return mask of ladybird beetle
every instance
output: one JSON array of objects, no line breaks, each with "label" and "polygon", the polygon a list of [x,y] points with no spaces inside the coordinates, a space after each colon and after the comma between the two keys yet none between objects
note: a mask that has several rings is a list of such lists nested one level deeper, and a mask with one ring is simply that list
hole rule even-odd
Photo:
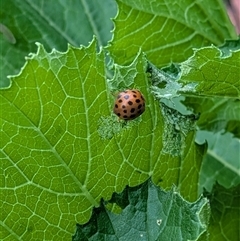
[{"label": "ladybird beetle", "polygon": [[136,118],[142,114],[145,110],[145,101],[144,97],[139,90],[134,89],[132,90],[126,90],[118,93],[117,98],[116,98],[113,111],[120,119],[127,120],[132,120]]}]

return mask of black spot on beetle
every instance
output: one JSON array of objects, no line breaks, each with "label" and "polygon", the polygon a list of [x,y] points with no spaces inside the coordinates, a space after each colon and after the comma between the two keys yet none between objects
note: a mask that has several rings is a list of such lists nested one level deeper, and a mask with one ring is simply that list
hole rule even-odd
[{"label": "black spot on beetle", "polygon": [[131,108],[130,113],[134,113],[135,112],[135,108]]}]

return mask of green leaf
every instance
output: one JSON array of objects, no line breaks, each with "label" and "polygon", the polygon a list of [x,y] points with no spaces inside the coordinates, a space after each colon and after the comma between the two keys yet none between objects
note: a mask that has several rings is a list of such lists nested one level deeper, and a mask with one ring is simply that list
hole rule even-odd
[{"label": "green leaf", "polygon": [[233,187],[229,189],[226,189],[219,185],[215,185],[213,191],[211,196],[210,194],[210,203],[212,215],[211,216],[209,228],[210,240],[213,241],[225,240],[227,241],[238,240],[239,236],[239,231],[240,221],[239,217],[240,209],[239,205],[240,193],[240,186]]},{"label": "green leaf", "polygon": [[147,58],[157,66],[162,66],[167,65],[172,62],[181,62],[193,54],[193,47],[198,48],[212,44],[219,45],[223,43],[225,39],[236,39],[237,35],[231,23],[228,18],[222,1],[212,1],[204,0],[200,2],[189,2],[188,0],[176,1],[169,0],[165,1],[161,0],[157,1],[139,0],[118,0],[119,12],[115,21],[115,25],[114,38],[109,49],[114,60],[120,64],[126,64],[132,62],[136,53],[141,49],[147,54]]},{"label": "green leaf", "polygon": [[[116,13],[115,2],[110,0],[103,3],[96,0],[71,2],[63,0],[34,2],[14,0],[0,0],[1,7],[0,12],[1,19],[0,30],[2,34],[0,39],[2,64],[0,70],[2,74],[1,85],[5,75],[18,73],[24,56],[36,49],[34,42],[38,41],[45,45],[38,44],[38,54],[31,54],[19,75],[10,77],[11,87],[0,91],[0,132],[1,182],[0,204],[2,212],[0,240],[69,240],[73,234],[76,223],[84,224],[89,220],[93,207],[99,206],[101,197],[108,201],[114,192],[121,192],[126,185],[133,186],[139,185],[149,178],[167,191],[175,184],[174,192],[180,193],[184,199],[195,203],[198,196],[198,184],[205,186],[208,190],[216,179],[227,188],[239,183],[238,162],[234,162],[239,149],[239,116],[238,112],[239,84],[239,41],[234,41],[237,37],[221,4],[213,0],[189,4],[187,0],[181,1],[181,5],[176,1],[150,1],[142,0],[119,2],[119,14],[115,22],[114,37],[108,50],[112,58],[106,67],[104,52],[97,53],[98,46],[105,45],[111,36],[112,21],[108,18]],[[117,91],[127,88],[136,88],[142,91],[146,99],[146,111],[136,120],[129,122],[118,121],[112,112],[114,97]],[[198,103],[208,104],[198,112],[182,114],[179,105],[175,105],[174,96],[182,98],[190,95],[194,97],[198,96]],[[202,145],[195,144],[196,123],[202,128],[220,132],[209,138],[210,149],[206,152],[206,142]],[[149,58],[155,66],[169,65],[161,70],[156,82],[151,84],[149,76]],[[204,168],[209,164],[205,161],[201,170],[202,160],[205,152],[213,165],[217,162],[214,172]],[[222,220],[212,225],[211,232],[217,226],[226,225],[230,218],[225,212]],[[217,200],[232,212],[236,210],[233,202],[227,205],[222,194]],[[75,48],[71,45],[87,44],[93,34],[97,36],[98,44],[94,41],[87,47]],[[226,37],[230,39],[224,46],[201,48],[203,46],[222,43]],[[209,233],[203,232],[198,235],[197,240],[207,240]],[[183,62],[184,69],[181,80],[181,66],[170,62]],[[192,98],[187,98],[185,103],[191,107]],[[115,70],[111,72],[110,65],[115,62]],[[202,177],[206,177],[206,182],[199,178],[200,168]],[[213,77],[213,90],[208,80]],[[184,226],[184,233],[188,232],[190,226]],[[218,71],[215,75],[211,71],[212,66]],[[113,203],[113,207],[119,212],[120,207]],[[229,149],[225,149],[224,143],[229,143]],[[216,85],[220,78],[221,89]],[[223,128],[233,133],[222,132]],[[231,72],[225,67],[230,64]],[[61,54],[55,48],[62,51],[67,51]],[[192,50],[193,46],[201,49]],[[143,54],[142,49],[146,53],[147,59]],[[176,224],[169,222],[170,227]],[[231,189],[230,195],[235,196]],[[205,55],[208,61],[204,62]],[[191,206],[185,209],[191,210]],[[188,59],[194,53],[193,57]]]},{"label": "green leaf", "polygon": [[233,52],[227,56],[223,56],[221,51],[217,48],[212,46],[213,47],[206,47],[199,50],[196,50],[193,56],[183,63],[181,65],[181,82],[185,85],[190,84],[196,84],[195,95],[206,96],[210,97],[211,96],[215,97],[219,96],[231,98],[235,98],[240,97],[240,75],[239,71],[240,67],[240,50]]},{"label": "green leaf", "polygon": [[114,214],[109,211],[103,203],[100,208],[94,209],[93,214],[90,220],[87,224],[77,226],[76,234],[72,237],[74,241],[87,240],[140,240],[186,240],[197,240],[199,236],[206,232],[209,216],[209,204],[207,199],[202,197],[193,203],[190,203],[183,199],[174,188],[167,192],[152,184],[152,183],[149,179],[148,181],[139,186],[132,188],[127,187],[121,194],[115,194],[110,202],[121,206],[122,210],[121,214]]},{"label": "green leaf", "polygon": [[[201,162],[205,147],[194,144],[195,134],[195,122],[191,116],[184,116],[164,105],[159,105],[148,90],[148,78],[146,72],[146,59],[140,54],[129,67],[116,66],[118,73],[114,78],[122,78],[130,88],[137,87],[143,92],[147,104],[145,113],[133,122],[119,122],[112,112],[113,98],[109,90],[105,77],[105,69],[103,52],[96,54],[96,43],[92,42],[89,47],[80,49],[69,46],[67,53],[53,51],[49,55],[39,43],[38,52],[30,57],[20,75],[11,78],[12,84],[10,88],[0,91],[1,105],[0,119],[1,123],[1,159],[2,166],[1,183],[4,188],[1,194],[2,207],[5,211],[3,217],[5,228],[5,236],[19,237],[23,239],[51,237],[52,232],[56,233],[59,240],[67,238],[72,233],[75,222],[84,223],[88,221],[93,206],[98,206],[101,198],[109,199],[114,191],[121,192],[126,185],[134,186],[140,184],[151,176],[155,183],[161,182],[163,188],[169,189],[174,184],[178,187],[181,194],[188,200],[195,200],[198,196],[198,179]],[[107,139],[103,134],[103,130],[107,133],[112,133]],[[18,213],[25,213],[24,218],[19,218]],[[100,129],[103,119],[105,127]],[[111,131],[117,127],[118,132]],[[179,127],[183,128],[182,132]]]},{"label": "green leaf", "polygon": [[[113,27],[113,22],[109,19],[116,15],[116,5],[115,1],[109,0],[100,1],[96,0],[88,1],[76,1],[56,0],[52,1],[44,0],[42,1],[0,0],[0,21],[7,31],[0,30],[6,36],[0,39],[1,52],[0,50],[1,65],[0,70],[1,74],[0,87],[5,87],[9,85],[9,81],[6,77],[11,74],[12,75],[19,73],[20,68],[24,65],[24,57],[30,53],[36,51],[36,47],[35,42],[39,42],[43,44],[46,50],[50,51],[54,48],[60,51],[66,51],[68,43],[74,46],[87,45],[92,40],[93,34],[97,37],[99,45],[106,45],[111,38],[111,31]],[[11,36],[10,42],[6,37],[10,37],[9,32]],[[16,39],[12,42],[11,39]]]},{"label": "green leaf", "polygon": [[221,185],[226,188],[230,188],[240,184],[240,165],[239,161],[240,153],[240,144],[239,139],[234,138],[232,134],[228,133],[219,132],[214,134],[212,132],[204,131],[199,131],[197,134],[197,141],[201,142],[206,140],[208,143],[208,147],[207,154],[204,159],[201,172],[199,183],[201,190],[203,187],[210,192],[213,186],[216,181]]}]

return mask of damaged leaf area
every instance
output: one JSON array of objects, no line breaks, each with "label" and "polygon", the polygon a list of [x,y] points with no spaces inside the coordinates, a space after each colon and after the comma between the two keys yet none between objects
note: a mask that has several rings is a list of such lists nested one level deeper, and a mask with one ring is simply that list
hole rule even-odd
[{"label": "damaged leaf area", "polygon": [[164,120],[163,142],[163,150],[162,148],[163,153],[168,153],[174,156],[181,156],[183,152],[186,147],[186,143],[185,141],[186,137],[190,131],[195,131],[196,129],[196,121],[199,117],[199,115],[197,114],[184,115],[182,114],[178,111],[167,106],[163,103],[160,103],[160,107]]},{"label": "damaged leaf area", "polygon": [[181,95],[180,91],[184,92],[188,93],[186,92],[194,93],[195,91],[196,84],[192,83],[188,85],[184,86],[179,82],[179,78],[181,70],[179,67],[179,65],[173,64],[167,68],[163,69],[159,69],[151,63],[148,63],[147,71],[149,74],[151,81],[152,86],[151,87],[153,93],[156,98],[160,100],[163,98],[164,99],[172,100],[173,98],[178,97]]},{"label": "damaged leaf area", "polygon": [[197,50],[195,50],[194,55],[184,62],[180,64],[174,65],[164,69],[159,69],[149,62],[147,70],[150,74],[151,81],[153,86],[152,89],[156,98],[172,99],[181,95],[194,96],[209,97],[213,96],[215,97],[220,96],[228,98],[236,98],[240,97],[240,75],[239,71],[240,67],[240,50],[235,49],[225,54],[226,50],[223,48],[221,49],[213,46],[211,47],[207,47]]}]

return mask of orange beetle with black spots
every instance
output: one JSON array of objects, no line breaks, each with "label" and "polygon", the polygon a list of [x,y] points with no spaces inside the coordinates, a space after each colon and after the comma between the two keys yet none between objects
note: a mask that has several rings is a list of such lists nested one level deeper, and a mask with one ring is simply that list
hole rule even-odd
[{"label": "orange beetle with black spots", "polygon": [[114,106],[113,112],[121,119],[126,120],[132,120],[140,116],[145,110],[145,99],[144,97],[139,90],[135,89],[129,89],[118,93],[115,101]]}]

